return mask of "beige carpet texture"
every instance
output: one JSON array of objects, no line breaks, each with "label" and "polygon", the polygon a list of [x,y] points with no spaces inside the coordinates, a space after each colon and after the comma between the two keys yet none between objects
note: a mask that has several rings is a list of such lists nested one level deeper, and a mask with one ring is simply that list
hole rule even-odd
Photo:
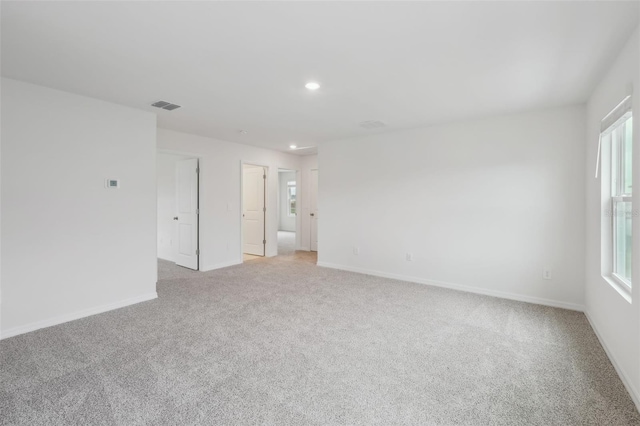
[{"label": "beige carpet texture", "polygon": [[582,313],[317,267],[313,253],[298,253],[263,259],[205,273],[193,272],[160,260],[158,299],[0,341],[0,425],[621,425],[640,425],[640,415]]}]

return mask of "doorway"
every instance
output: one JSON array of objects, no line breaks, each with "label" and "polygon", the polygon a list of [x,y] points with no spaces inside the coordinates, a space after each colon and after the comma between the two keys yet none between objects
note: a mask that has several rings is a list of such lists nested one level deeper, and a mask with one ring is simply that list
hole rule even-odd
[{"label": "doorway", "polygon": [[266,253],[266,199],[267,177],[267,167],[248,164],[243,164],[242,185],[242,243],[243,261],[251,260],[257,257],[264,257]]},{"label": "doorway", "polygon": [[318,169],[312,169],[310,175],[310,250],[317,252],[318,250],[318,209],[317,205],[318,187]]},{"label": "doorway", "polygon": [[200,171],[199,158],[191,156],[167,152],[157,152],[157,257],[183,267],[194,270],[199,270],[199,179]]},{"label": "doorway", "polygon": [[278,255],[291,255],[295,254],[296,244],[296,231],[298,208],[298,193],[297,174],[296,170],[280,169],[278,171],[279,186],[278,197]]}]

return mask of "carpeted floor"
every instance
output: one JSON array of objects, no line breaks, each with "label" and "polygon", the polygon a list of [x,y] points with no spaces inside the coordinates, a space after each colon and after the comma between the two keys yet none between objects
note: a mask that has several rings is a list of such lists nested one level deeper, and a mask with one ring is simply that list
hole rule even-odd
[{"label": "carpeted floor", "polygon": [[278,255],[293,255],[295,252],[295,243],[296,233],[287,231],[278,231],[277,235],[278,241]]},{"label": "carpeted floor", "polygon": [[0,346],[0,425],[241,425],[246,424],[305,425],[640,425],[639,415],[582,313],[563,310],[316,267],[314,253],[301,253],[260,260],[205,273],[194,272],[160,261],[159,299],[1,341]]}]

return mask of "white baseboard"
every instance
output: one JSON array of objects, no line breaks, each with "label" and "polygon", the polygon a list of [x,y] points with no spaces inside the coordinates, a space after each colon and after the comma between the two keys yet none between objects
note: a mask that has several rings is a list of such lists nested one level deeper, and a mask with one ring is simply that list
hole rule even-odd
[{"label": "white baseboard", "polygon": [[610,349],[606,341],[600,332],[596,324],[585,309],[585,315],[590,325],[597,337],[620,378],[635,404],[638,411],[640,412],[640,392],[636,389],[626,373],[621,367],[613,353]]},{"label": "white baseboard", "polygon": [[175,259],[169,259],[165,257],[157,256],[158,259],[164,260],[170,262],[175,263]]},{"label": "white baseboard", "polygon": [[299,246],[295,248],[297,249],[295,250],[304,251],[310,251],[310,247],[308,246]]},{"label": "white baseboard", "polygon": [[40,329],[57,325],[78,319],[105,312],[157,298],[157,292],[153,292],[140,295],[135,297],[90,308],[59,316],[49,319],[35,322],[21,326],[16,327],[3,331],[0,335],[0,340]]},{"label": "white baseboard", "polygon": [[572,303],[506,292],[479,288],[463,285],[409,276],[378,271],[355,267],[341,265],[325,262],[317,262],[318,266],[370,275],[434,286],[490,296],[530,303],[584,312],[584,306]]},{"label": "white baseboard", "polygon": [[242,264],[243,262],[241,261],[235,260],[233,261],[223,262],[215,264],[202,267],[200,269],[201,272],[204,272],[213,270],[227,267]]}]

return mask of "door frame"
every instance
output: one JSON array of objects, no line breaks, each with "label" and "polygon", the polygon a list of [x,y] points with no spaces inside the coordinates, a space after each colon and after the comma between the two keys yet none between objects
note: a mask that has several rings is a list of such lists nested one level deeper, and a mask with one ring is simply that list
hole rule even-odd
[{"label": "door frame", "polygon": [[[314,168],[309,170],[309,179],[310,177],[309,186],[309,213],[311,217],[312,213],[311,208],[311,197],[312,191],[311,176],[314,171],[318,174],[318,168]],[[314,252],[312,243],[313,237],[313,228],[312,224],[313,220],[310,216],[309,221],[309,251]],[[318,199],[318,192],[319,186],[317,181],[316,184],[316,192],[315,196],[316,200],[316,212],[313,214],[317,215]],[[317,216],[315,217],[316,223],[316,237],[317,235]],[[317,246],[315,252],[318,253],[318,248]],[[316,179],[319,179],[318,175]]]},{"label": "door frame", "polygon": [[[200,218],[202,214],[201,196],[202,180],[201,181],[203,159],[201,155],[190,152],[165,149],[156,149],[156,153],[161,153],[165,154],[183,156],[193,158],[198,160],[198,167],[199,171],[198,176],[197,187],[198,207],[199,213],[197,216],[197,255],[196,253],[198,267],[197,267],[196,271],[201,271],[202,264],[201,259],[201,251],[200,247],[201,233]],[[156,193],[156,215],[158,210],[157,201],[158,197]],[[158,250],[157,239],[156,239],[156,254]],[[158,225],[156,221],[156,234],[157,232]],[[157,178],[156,180],[156,192],[157,194]]]},{"label": "door frame", "polygon": [[[264,217],[263,240],[267,241],[268,213],[270,204],[270,200],[268,198],[269,172],[270,170],[269,166],[256,162],[241,160],[240,163],[240,208],[239,220],[240,224],[239,247],[239,255],[240,263],[244,263],[244,251],[243,247],[244,237],[243,213],[244,211],[244,165],[249,166],[262,167],[265,169],[264,190],[264,202],[265,206]],[[268,257],[267,252],[267,245],[265,242],[264,247],[264,257]]]},{"label": "door frame", "polygon": [[[294,247],[295,251],[300,250],[301,226],[302,215],[301,210],[302,210],[301,195],[302,190],[301,181],[301,170],[296,168],[279,167],[277,168],[278,174],[278,188],[276,196],[277,197],[276,204],[277,204],[276,217],[279,215],[281,206],[280,205],[282,194],[280,192],[280,186],[279,177],[280,170],[284,170],[295,173],[295,177],[297,196],[297,203],[295,221],[295,240]],[[277,221],[276,240],[279,229],[280,223]],[[276,249],[276,255],[279,255],[277,248]]]}]

